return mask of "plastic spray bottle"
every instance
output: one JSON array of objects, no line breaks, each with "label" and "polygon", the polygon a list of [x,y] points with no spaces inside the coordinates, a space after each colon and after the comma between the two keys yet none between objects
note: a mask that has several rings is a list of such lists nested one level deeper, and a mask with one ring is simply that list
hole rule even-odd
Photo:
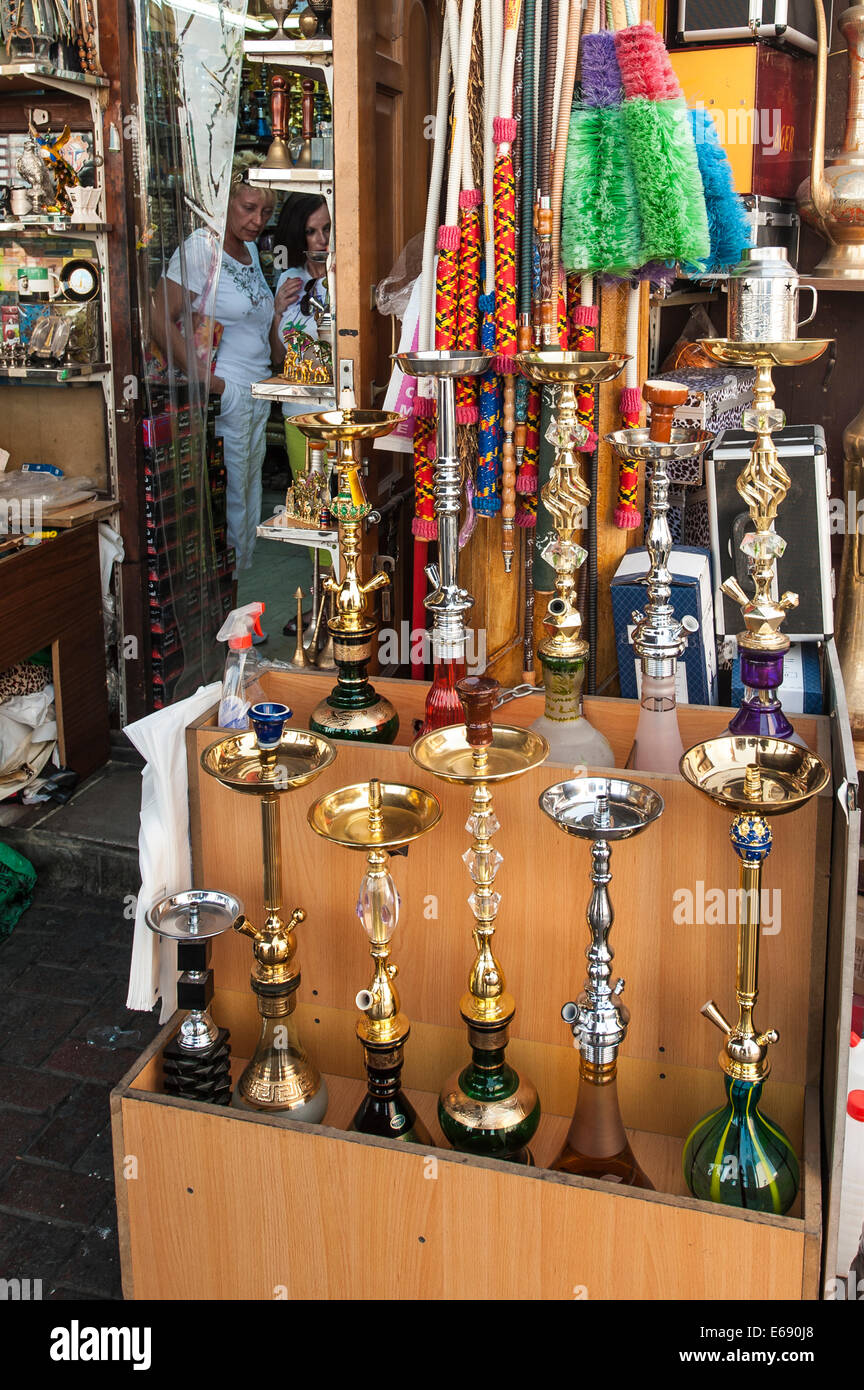
[{"label": "plastic spray bottle", "polygon": [[255,602],[231,612],[217,634],[217,640],[228,642],[228,651],[224,672],[218,718],[219,727],[227,729],[245,729],[249,727],[248,712],[251,705],[266,698],[259,683],[261,665],[253,647],[253,633],[261,634],[260,619],[265,610],[265,603]]}]

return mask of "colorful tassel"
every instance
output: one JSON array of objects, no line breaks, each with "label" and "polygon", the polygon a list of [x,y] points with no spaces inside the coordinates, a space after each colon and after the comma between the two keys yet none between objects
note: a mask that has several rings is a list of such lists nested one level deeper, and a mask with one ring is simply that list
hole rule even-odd
[{"label": "colorful tassel", "polygon": [[458,226],[441,225],[438,235],[438,260],[436,285],[435,334],[435,349],[450,349],[455,345],[458,296],[460,231]]},{"label": "colorful tassel", "polygon": [[438,530],[434,509],[433,460],[436,440],[436,406],[433,398],[416,396],[415,400],[414,419],[414,469],[415,515],[412,521],[412,533],[418,540],[425,541],[437,539]]},{"label": "colorful tassel", "polygon": [[493,123],[493,132],[496,145],[505,145],[508,152],[498,154],[495,161],[493,180],[493,216],[495,255],[495,288],[496,368],[500,374],[512,375],[515,371],[514,358],[517,350],[515,208],[515,192],[513,164],[509,149],[516,135],[517,123],[511,118],[496,117]]},{"label": "colorful tassel", "polygon": [[[477,349],[479,340],[478,300],[480,283],[481,243],[480,204],[483,198],[478,190],[467,190],[460,193],[461,223],[456,347],[461,350]],[[460,377],[456,383],[455,419],[458,424],[476,424],[479,418],[477,377]]]},{"label": "colorful tassel", "polygon": [[[626,530],[635,529],[641,524],[642,518],[637,506],[639,476],[637,465],[620,459],[619,466],[618,499],[614,514],[615,527]],[[634,387],[625,387],[621,394],[620,407],[623,429],[639,428],[642,399],[639,389]]]}]

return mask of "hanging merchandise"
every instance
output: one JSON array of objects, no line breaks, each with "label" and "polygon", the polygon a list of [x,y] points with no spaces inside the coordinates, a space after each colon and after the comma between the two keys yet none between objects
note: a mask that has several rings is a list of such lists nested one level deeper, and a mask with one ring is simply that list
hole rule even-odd
[{"label": "hanging merchandise", "polygon": [[517,128],[513,114],[513,81],[519,25],[520,0],[507,0],[505,11],[505,28],[501,72],[499,115],[495,120],[493,130],[497,151],[494,168],[493,193],[495,272],[496,369],[504,377],[502,410],[501,479],[502,554],[506,573],[511,571],[515,542],[516,488],[514,356],[517,350],[515,184],[512,150]]}]

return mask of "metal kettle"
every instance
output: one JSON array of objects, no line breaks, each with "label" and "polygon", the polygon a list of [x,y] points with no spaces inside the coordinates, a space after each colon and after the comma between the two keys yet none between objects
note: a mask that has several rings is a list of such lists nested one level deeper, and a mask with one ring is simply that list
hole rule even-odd
[{"label": "metal kettle", "polygon": [[864,4],[854,5],[840,13],[837,24],[847,43],[849,69],[846,126],[842,148],[825,163],[826,94],[828,43],[822,0],[814,0],[818,36],[817,81],[813,123],[810,178],[802,182],[796,196],[801,216],[828,240],[829,247],[813,275],[850,280],[864,280]]},{"label": "metal kettle", "polygon": [[740,342],[786,342],[797,338],[798,328],[811,321],[816,312],[817,296],[812,286],[804,286],[813,293],[813,307],[808,318],[798,321],[799,281],[798,274],[787,258],[785,248],[774,246],[745,248],[740,263],[731,270],[728,277],[727,334],[730,339]]}]

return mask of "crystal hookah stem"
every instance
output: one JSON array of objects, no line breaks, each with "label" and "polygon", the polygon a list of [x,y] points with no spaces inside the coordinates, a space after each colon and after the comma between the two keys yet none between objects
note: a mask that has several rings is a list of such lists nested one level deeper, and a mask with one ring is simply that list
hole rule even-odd
[{"label": "crystal hookah stem", "polygon": [[[773,837],[769,822],[761,813],[747,812],[734,817],[730,829],[731,844],[740,861],[736,989],[738,1016],[735,1026],[729,1023],[712,999],[700,1011],[727,1037],[718,1061],[725,1074],[727,1104],[703,1118],[688,1136],[683,1157],[684,1175],[694,1196],[728,1205],[781,1214],[789,1209],[797,1193],[799,1181],[798,1163],[788,1137],[776,1123],[762,1115],[757,1104],[770,1069],[768,1046],[780,1040],[774,1028],[758,1034],[752,1017],[758,994],[758,969],[762,864],[772,849]],[[761,776],[755,765],[746,767],[744,792],[755,800],[762,800]]]},{"label": "crystal hookah stem", "polygon": [[[374,976],[370,989],[358,992],[356,1002],[363,1015],[357,1025],[357,1034],[363,1046],[368,1082],[367,1094],[353,1119],[352,1128],[359,1132],[424,1144],[432,1143],[427,1129],[400,1088],[405,1044],[410,1034],[410,1023],[401,1010],[399,995],[394,982],[398,972],[395,964],[390,961],[390,943],[399,918],[399,898],[388,867],[388,855],[383,849],[371,848],[367,854],[367,867],[357,904],[357,914],[370,940],[370,951],[374,964]],[[383,834],[384,827],[380,783],[374,778],[369,783],[369,835]]]},{"label": "crystal hookah stem", "polygon": [[745,695],[741,707],[727,728],[730,734],[774,737],[803,743],[784,714],[776,692],[783,679],[783,659],[791,640],[778,630],[788,609],[797,606],[799,596],[787,590],[776,602],[771,596],[777,560],[785,552],[785,541],[771,529],[779,507],[788,492],[791,480],[780,462],[771,434],[784,424],[783,413],[775,409],[771,359],[758,360],[753,405],[743,415],[744,428],[756,428],[757,436],[747,464],[738,479],[737,490],[747,505],[757,531],[746,535],[740,547],[750,559],[750,568],[755,587],[753,599],[749,599],[735,578],[726,579],[721,588],[741,606],[746,629],[738,638]]},{"label": "crystal hookah stem", "polygon": [[[620,978],[610,986],[611,964],[614,954],[607,941],[615,917],[608,892],[611,850],[608,840],[597,837],[591,844],[593,890],[586,915],[592,938],[586,953],[588,968],[586,984],[578,1002],[565,1004],[561,1015],[570,1026],[580,1052],[580,1081],[576,1107],[565,1144],[552,1166],[556,1170],[617,1181],[653,1191],[653,1185],[637,1164],[624,1129],[617,1098],[617,1063],[619,1046],[626,1036],[629,1012],[619,1001],[625,982]],[[612,821],[606,796],[597,797],[594,824],[598,837]]]},{"label": "crystal hookah stem", "polygon": [[503,858],[491,842],[499,827],[489,785],[483,778],[488,769],[488,747],[492,741],[491,710],[500,686],[493,679],[469,678],[458,683],[466,711],[466,733],[471,749],[475,781],[467,827],[473,835],[471,848],[462,856],[475,886],[469,901],[475,920],[473,933],[476,955],[459,1009],[468,1029],[473,1061],[446,1083],[439,1099],[439,1120],[444,1134],[457,1150],[524,1163],[532,1162],[527,1146],[539,1125],[540,1107],[535,1087],[505,1062],[508,1029],[517,1008],[492,948],[500,896],[493,885]]}]

